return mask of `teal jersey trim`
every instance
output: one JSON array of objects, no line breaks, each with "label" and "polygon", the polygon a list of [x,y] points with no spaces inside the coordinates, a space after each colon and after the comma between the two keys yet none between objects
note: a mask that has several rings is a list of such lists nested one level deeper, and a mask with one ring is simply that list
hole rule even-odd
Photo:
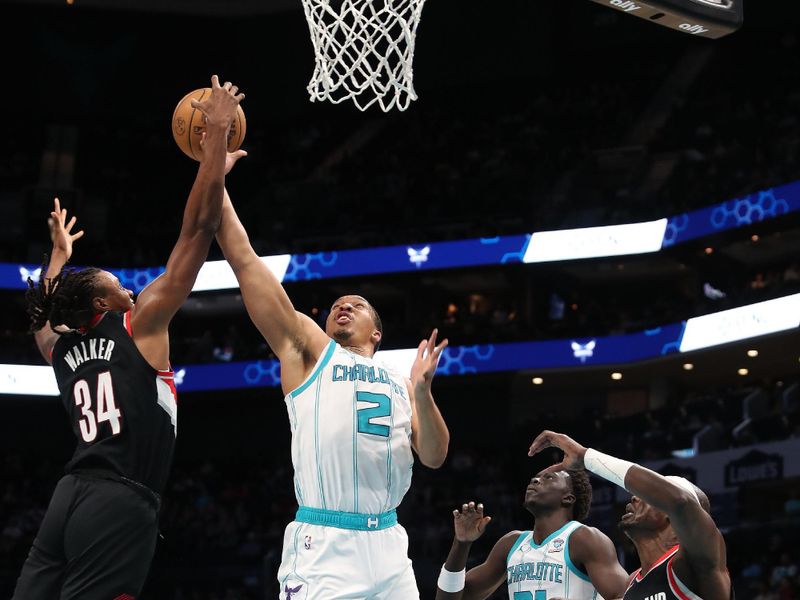
[{"label": "teal jersey trim", "polygon": [[394,406],[394,392],[390,387],[390,432],[387,438],[387,509],[391,502],[392,480],[392,435],[394,428],[394,411],[391,410]]},{"label": "teal jersey trim", "polygon": [[389,528],[397,524],[397,516],[395,510],[377,514],[370,514],[352,513],[311,508],[300,506],[294,519],[299,522],[350,530],[369,531],[375,531]]},{"label": "teal jersey trim", "polygon": [[295,397],[303,392],[313,383],[320,373],[330,360],[335,350],[336,344],[335,340],[330,340],[322,359],[310,377],[299,387],[295,391],[290,392],[290,396]]},{"label": "teal jersey trim", "polygon": [[315,452],[318,475],[318,480],[320,499],[323,507],[326,507],[322,472],[321,467],[319,441],[319,411],[320,395],[321,379],[317,380],[315,403],[315,436],[314,440],[315,444]]},{"label": "teal jersey trim", "polygon": [[[291,395],[287,396],[290,409],[290,415],[292,434],[293,436],[297,427],[297,420],[294,399]],[[294,479],[296,492],[299,505],[300,504],[304,504],[303,496],[297,473],[295,473]]]},{"label": "teal jersey trim", "polygon": [[553,539],[559,535],[568,527],[574,522],[570,521],[560,528],[552,533],[543,540],[541,544],[537,544],[533,536],[533,532],[531,532],[531,546],[536,549],[538,549],[548,544]]},{"label": "teal jersey trim", "polygon": [[569,535],[565,543],[564,558],[569,570],[577,576],[587,582],[591,583],[589,576],[578,568],[571,559],[569,551],[569,543],[571,536],[575,530],[573,530]]},{"label": "teal jersey trim", "polygon": [[[358,429],[357,380],[354,380],[353,389],[353,490],[354,498],[353,511],[358,514],[358,435],[357,433]],[[356,363],[355,357],[353,359],[353,367]]]},{"label": "teal jersey trim", "polygon": [[527,531],[523,531],[512,546],[507,556],[506,563],[508,565],[510,561],[512,556],[523,542],[525,538],[527,538],[530,534],[532,537],[532,532]]}]

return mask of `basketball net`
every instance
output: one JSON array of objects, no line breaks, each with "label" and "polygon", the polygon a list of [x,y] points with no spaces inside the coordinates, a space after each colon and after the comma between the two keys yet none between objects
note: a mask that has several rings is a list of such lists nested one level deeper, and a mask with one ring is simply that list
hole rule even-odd
[{"label": "basketball net", "polygon": [[404,110],[417,98],[413,85],[413,61],[416,32],[425,0],[302,0],[315,53],[316,66],[308,88],[311,102],[327,100],[335,104],[351,99],[360,110],[364,111],[376,102],[385,113],[393,109]]}]

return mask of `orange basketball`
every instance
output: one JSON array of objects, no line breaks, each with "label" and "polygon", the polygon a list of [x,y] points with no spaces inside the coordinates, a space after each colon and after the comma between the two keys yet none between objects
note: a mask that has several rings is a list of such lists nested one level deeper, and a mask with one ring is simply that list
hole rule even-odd
[{"label": "orange basketball", "polygon": [[[201,137],[206,128],[206,118],[201,111],[192,107],[191,102],[194,99],[201,101],[207,98],[211,92],[211,88],[201,88],[186,94],[180,101],[174,111],[172,119],[172,130],[173,136],[180,149],[191,158],[199,161],[202,154],[200,143]],[[240,148],[246,133],[246,121],[243,109],[239,105],[228,135],[228,152],[234,152]]]}]

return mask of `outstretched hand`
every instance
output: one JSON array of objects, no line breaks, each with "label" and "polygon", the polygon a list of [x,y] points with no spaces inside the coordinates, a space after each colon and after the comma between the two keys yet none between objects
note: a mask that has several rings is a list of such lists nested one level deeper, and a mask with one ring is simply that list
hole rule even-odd
[{"label": "outstretched hand", "polygon": [[436,342],[438,330],[434,329],[429,340],[422,340],[419,344],[416,357],[411,369],[411,380],[415,390],[425,391],[429,391],[442,351],[448,346],[448,339],[443,340],[437,347]]},{"label": "outstretched hand", "polygon": [[563,434],[545,430],[536,437],[529,449],[528,456],[533,456],[538,453],[547,448],[557,448],[564,452],[564,456],[562,462],[554,465],[545,470],[555,472],[563,470],[579,470],[584,468],[584,457],[587,449],[579,444],[569,437]]},{"label": "outstretched hand", "polygon": [[64,254],[64,261],[69,260],[72,254],[73,242],[79,239],[84,235],[84,231],[81,230],[73,234],[72,230],[75,225],[77,220],[74,215],[67,223],[67,210],[61,208],[59,198],[54,198],[54,208],[48,219],[51,240],[53,244],[53,253],[58,252]]},{"label": "outstretched hand", "polygon": [[211,95],[206,99],[201,101],[194,99],[190,102],[192,107],[201,111],[205,118],[207,125],[221,126],[227,129],[231,124],[235,116],[238,105],[246,96],[238,92],[238,87],[227,81],[220,87],[218,75],[213,75],[211,79]]},{"label": "outstretched hand", "polygon": [[484,506],[480,503],[470,502],[463,504],[461,512],[457,509],[453,510],[455,535],[457,541],[462,542],[473,542],[482,536],[488,524],[492,518],[488,516],[484,516]]}]

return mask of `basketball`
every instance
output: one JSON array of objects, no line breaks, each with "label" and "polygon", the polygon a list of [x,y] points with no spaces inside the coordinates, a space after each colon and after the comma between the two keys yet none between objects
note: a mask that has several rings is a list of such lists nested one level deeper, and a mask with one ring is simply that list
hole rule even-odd
[{"label": "basketball", "polygon": [[[180,100],[175,109],[172,118],[172,131],[174,139],[181,150],[192,159],[199,161],[202,153],[200,145],[201,137],[206,128],[205,117],[201,111],[192,107],[191,100],[203,101],[211,94],[211,88],[200,88],[187,94]],[[246,121],[243,109],[239,105],[229,132],[227,146],[228,152],[234,152],[240,148],[245,136],[246,128]]]}]

